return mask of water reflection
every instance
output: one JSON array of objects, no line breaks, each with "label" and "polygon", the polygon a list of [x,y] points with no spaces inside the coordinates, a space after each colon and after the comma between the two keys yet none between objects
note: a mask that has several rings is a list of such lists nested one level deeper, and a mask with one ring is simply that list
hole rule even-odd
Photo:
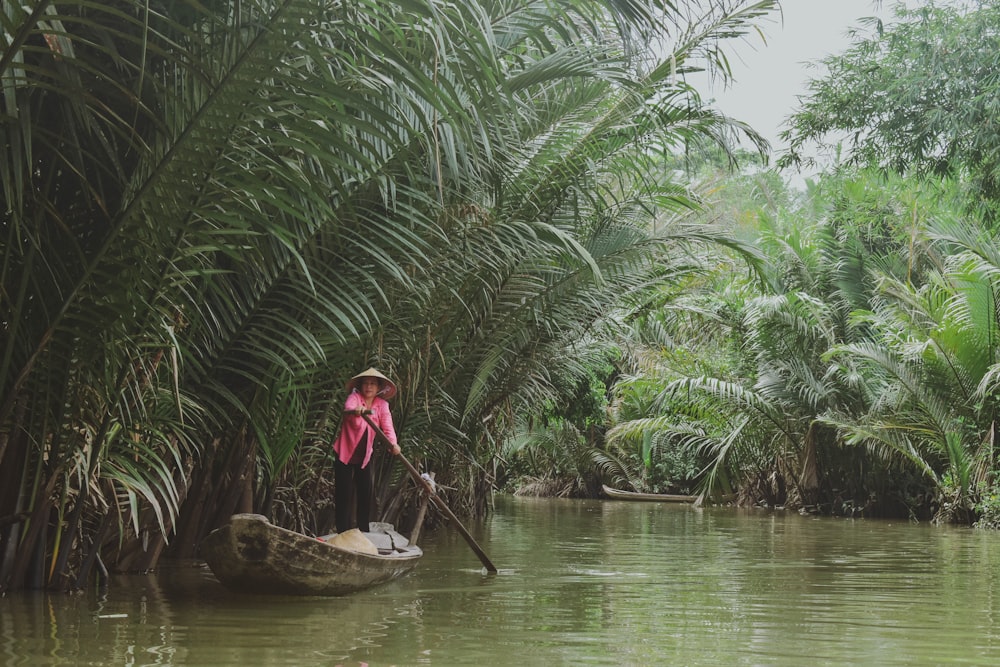
[{"label": "water reflection", "polygon": [[0,602],[0,662],[6,665],[67,665],[71,664],[132,665],[243,665],[333,664],[360,656],[374,656],[399,618],[408,620],[408,633],[419,628],[419,601],[410,594],[397,598],[388,586],[369,597],[313,598],[239,595],[225,590],[203,566],[167,569],[154,576],[116,577],[110,589],[77,596],[17,594]]},{"label": "water reflection", "polygon": [[849,665],[992,664],[1000,651],[996,630],[1000,535],[992,532],[872,521],[819,519],[751,511],[609,501],[502,499],[488,524],[473,532],[501,572],[489,577],[459,535],[448,528],[426,537],[424,559],[411,575],[369,592],[341,598],[288,598],[240,595],[225,590],[200,563],[180,563],[153,576],[118,577],[109,589],[76,596],[17,594],[0,601],[0,663],[14,665],[117,664],[132,665],[481,665],[485,664],[706,665]]}]

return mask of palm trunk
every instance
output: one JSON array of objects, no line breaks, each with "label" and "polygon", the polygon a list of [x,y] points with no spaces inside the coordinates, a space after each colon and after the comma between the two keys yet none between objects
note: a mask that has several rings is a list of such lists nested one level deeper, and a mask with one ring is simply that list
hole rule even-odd
[{"label": "palm trunk", "polygon": [[[25,576],[37,555],[37,549],[48,526],[50,515],[53,505],[52,496],[61,475],[58,471],[51,475],[45,486],[36,497],[36,506],[27,523],[28,528],[20,542],[17,546],[9,578],[0,585],[0,589],[7,590],[14,590],[25,587]],[[40,557],[44,559],[44,552]]]}]

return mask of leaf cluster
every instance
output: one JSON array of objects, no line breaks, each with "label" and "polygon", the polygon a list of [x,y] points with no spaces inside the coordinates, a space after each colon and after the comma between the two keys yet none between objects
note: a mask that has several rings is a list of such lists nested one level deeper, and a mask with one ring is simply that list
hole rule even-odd
[{"label": "leaf cluster", "polygon": [[789,151],[777,161],[781,167],[809,161],[807,149],[815,142],[845,143],[848,162],[895,172],[955,177],[970,184],[977,195],[994,202],[1000,194],[1000,164],[995,132],[991,130],[997,113],[997,101],[1000,10],[991,2],[927,4],[911,10],[899,4],[889,25],[869,19],[854,35],[855,42],[846,52],[823,59],[821,65],[826,71],[811,81],[799,108],[791,116],[782,138],[789,143]]}]

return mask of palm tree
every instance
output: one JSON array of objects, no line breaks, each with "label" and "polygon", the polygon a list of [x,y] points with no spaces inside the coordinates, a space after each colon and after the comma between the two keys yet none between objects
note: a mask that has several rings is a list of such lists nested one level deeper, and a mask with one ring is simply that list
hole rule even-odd
[{"label": "palm tree", "polygon": [[[644,414],[633,416],[608,433],[612,442],[639,441],[651,432],[660,445],[683,449],[704,462],[702,485],[709,492],[740,486],[748,499],[769,503],[850,508],[869,502],[866,482],[851,471],[877,468],[862,463],[863,451],[846,448],[841,423],[867,413],[880,398],[881,388],[865,383],[863,364],[851,355],[833,356],[835,349],[856,349],[871,342],[871,325],[855,313],[873,308],[880,297],[879,280],[921,280],[936,255],[913,241],[909,210],[901,205],[911,195],[899,182],[871,189],[872,177],[842,175],[829,178],[812,192],[820,197],[797,208],[763,206],[754,210],[761,251],[767,256],[756,281],[732,282],[733,269],[722,264],[728,290],[714,289],[706,304],[694,304],[691,291],[674,298],[668,310],[653,311],[651,321],[672,336],[671,346],[698,360],[683,366],[661,354],[649,375],[666,388]],[[687,321],[671,314],[678,310],[699,323],[693,335]],[[719,333],[703,341],[710,326]]]},{"label": "palm tree", "polygon": [[[471,441],[474,460],[504,404],[516,389],[528,398],[549,355],[526,352],[561,349],[603,312],[616,287],[635,285],[632,266],[649,266],[652,243],[624,223],[653,202],[677,205],[677,192],[643,172],[619,182],[615,170],[642,164],[642,140],[712,137],[733,123],[700,109],[695,95],[670,77],[699,52],[721,63],[718,39],[741,34],[775,2],[728,7],[684,33],[683,16],[672,3],[451,4],[290,0],[208,4],[120,2],[39,2],[30,10],[7,3],[0,73],[8,114],[1,177],[5,200],[0,468],[3,472],[0,586],[71,585],[85,581],[96,560],[113,558],[116,568],[152,567],[172,531],[182,554],[222,517],[241,506],[266,511],[302,443],[313,452],[334,427],[343,377],[372,360],[385,361],[414,399],[399,410],[403,428],[415,431],[422,421],[454,443]],[[632,59],[651,34],[675,39],[674,55],[639,76]]]},{"label": "palm tree", "polygon": [[932,485],[937,521],[974,521],[979,500],[991,492],[996,411],[992,390],[997,366],[998,341],[997,288],[995,278],[1000,257],[995,239],[984,227],[966,218],[941,217],[928,224],[926,232],[943,258],[941,271],[930,273],[925,284],[917,285],[887,278],[882,281],[880,299],[864,320],[871,333],[869,341],[835,348],[830,355],[838,359],[850,358],[869,367],[862,377],[868,391],[878,398],[865,413],[851,417],[836,414],[829,419],[851,444],[862,445],[918,471]]}]

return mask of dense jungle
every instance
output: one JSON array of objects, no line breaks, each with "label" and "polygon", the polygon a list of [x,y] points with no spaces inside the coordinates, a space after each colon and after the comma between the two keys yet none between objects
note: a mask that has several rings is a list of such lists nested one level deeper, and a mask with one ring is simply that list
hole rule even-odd
[{"label": "dense jungle", "polygon": [[[315,535],[332,524],[332,452],[348,378],[375,365],[398,383],[392,410],[403,450],[421,469],[433,472],[451,508],[472,519],[488,513],[493,492],[595,497],[602,483],[634,490],[691,493],[748,505],[845,516],[881,516],[995,527],[1000,523],[995,437],[1000,358],[999,132],[1000,8],[986,1],[896,8],[893,21],[865,23],[848,50],[824,60],[799,108],[788,110],[787,151],[776,155],[756,130],[719,112],[697,82],[731,78],[730,55],[742,44],[761,48],[781,20],[778,0],[474,0],[453,4],[434,0],[35,0],[3,4],[0,319],[0,589],[77,589],[113,571],[148,571],[163,558],[195,558],[200,539],[236,511],[258,512],[287,527]],[[405,528],[419,493],[397,462],[382,453],[375,459],[379,516]],[[801,186],[788,176],[816,161],[817,149],[834,156]]]}]

